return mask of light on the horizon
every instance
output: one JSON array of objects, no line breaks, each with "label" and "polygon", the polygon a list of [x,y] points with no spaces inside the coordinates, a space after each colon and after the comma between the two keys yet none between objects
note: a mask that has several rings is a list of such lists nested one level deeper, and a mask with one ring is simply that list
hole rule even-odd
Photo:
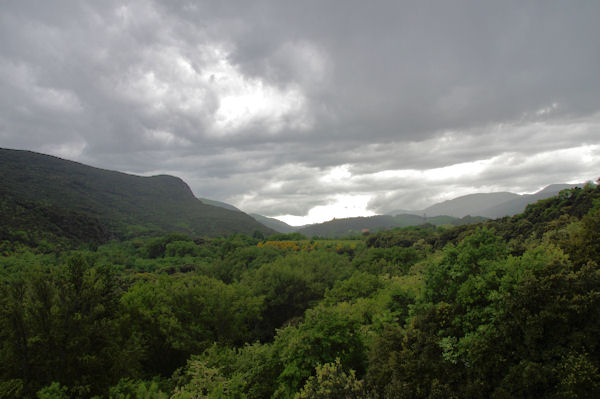
[{"label": "light on the horizon", "polygon": [[344,218],[366,216],[373,216],[376,214],[367,208],[371,195],[337,195],[333,201],[326,205],[320,205],[312,208],[305,216],[285,215],[281,215],[273,217],[292,226],[298,226],[310,224],[326,222],[334,218]]}]

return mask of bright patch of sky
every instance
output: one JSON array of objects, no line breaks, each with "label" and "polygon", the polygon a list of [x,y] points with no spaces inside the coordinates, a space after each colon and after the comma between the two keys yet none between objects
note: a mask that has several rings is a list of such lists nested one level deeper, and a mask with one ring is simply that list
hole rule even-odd
[{"label": "bright patch of sky", "polygon": [[275,218],[284,222],[292,226],[297,226],[325,222],[335,218],[339,219],[344,218],[362,216],[372,216],[376,214],[366,208],[371,197],[370,195],[337,195],[332,198],[331,202],[325,205],[321,205],[311,208],[306,216],[284,215],[275,216]]},{"label": "bright patch of sky", "polygon": [[236,134],[250,128],[260,128],[272,134],[277,134],[287,129],[304,130],[310,128],[311,122],[306,107],[306,100],[300,86],[291,83],[285,87],[277,87],[257,77],[247,77],[230,61],[230,54],[225,47],[218,44],[206,44],[198,48],[196,53],[187,57],[181,53],[179,49],[167,46],[156,49],[144,59],[119,84],[117,88],[123,95],[133,101],[140,99],[146,103],[146,111],[163,112],[177,112],[192,118],[206,114],[205,128],[207,133],[218,137]]}]

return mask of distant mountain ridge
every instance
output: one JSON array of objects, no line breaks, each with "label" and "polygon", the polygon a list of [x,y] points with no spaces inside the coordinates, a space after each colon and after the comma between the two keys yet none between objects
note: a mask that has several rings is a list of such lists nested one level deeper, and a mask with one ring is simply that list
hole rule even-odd
[{"label": "distant mountain ridge", "polygon": [[511,216],[523,212],[527,205],[537,202],[539,200],[549,198],[557,194],[562,190],[577,187],[583,187],[584,184],[552,184],[533,194],[518,194],[507,192],[477,193],[462,196],[435,204],[422,210],[412,211],[391,211],[386,214],[394,215],[400,213],[408,213],[418,215],[435,216],[446,215],[461,218],[468,215],[477,216],[493,219],[505,216]]},{"label": "distant mountain ridge", "polygon": [[528,205],[536,202],[540,200],[549,198],[554,196],[563,190],[578,187],[583,187],[585,184],[554,184],[548,186],[541,190],[533,194],[525,194],[511,200],[491,206],[483,211],[489,218],[497,218],[505,216],[512,216],[519,213],[522,213]]},{"label": "distant mountain ridge", "polygon": [[360,234],[364,232],[375,232],[388,229],[426,224],[427,223],[435,225],[460,225],[481,222],[487,219],[482,217],[466,217],[461,219],[449,216],[422,217],[417,215],[404,214],[395,216],[387,215],[381,215],[366,217],[359,217],[339,219],[334,219],[330,221],[301,227],[297,231],[302,234],[307,236],[336,237],[355,234]]},{"label": "distant mountain ridge", "polygon": [[363,230],[374,231],[430,223],[435,225],[448,224],[456,225],[480,222],[486,219],[493,219],[505,216],[511,216],[523,212],[527,205],[554,196],[563,190],[578,187],[583,187],[583,184],[552,184],[533,194],[527,194],[521,195],[509,192],[478,193],[470,194],[438,203],[419,211],[412,211],[400,210],[370,217],[359,217],[335,219],[326,222],[301,226],[290,226],[276,219],[254,214],[255,219],[281,233],[288,233],[296,231],[307,236],[315,236],[334,237],[351,234],[360,234]]},{"label": "distant mountain ridge", "polygon": [[244,213],[205,204],[194,196],[188,185],[180,178],[164,175],[145,177],[97,168],[51,156],[28,151],[0,149],[0,198],[11,204],[19,201],[57,208],[60,212],[74,212],[80,215],[88,215],[98,220],[110,231],[120,236],[171,232],[180,232],[193,235],[213,235],[238,233],[252,234],[256,230],[269,234],[274,232]]},{"label": "distant mountain ridge", "polygon": [[256,231],[268,234],[276,232],[287,233],[297,231],[308,236],[335,236],[407,226],[426,223],[437,224],[464,224],[491,218],[514,215],[523,211],[527,205],[555,195],[562,190],[584,185],[580,184],[553,184],[536,193],[523,195],[506,192],[470,194],[436,204],[421,211],[399,211],[386,215],[341,219],[334,219],[328,222],[302,226],[291,226],[279,220],[255,214],[249,216],[230,204],[204,198],[196,198],[187,184],[179,178],[166,175],[146,177],[91,167],[83,164],[29,151],[0,149],[0,217],[13,229],[20,229],[19,224],[35,224],[62,236],[75,237],[84,230],[93,239],[105,239],[116,236],[162,233],[171,231],[197,235],[213,235],[237,233],[251,234]]},{"label": "distant mountain ridge", "polygon": [[467,215],[487,217],[485,210],[491,206],[519,198],[518,194],[507,192],[496,192],[492,193],[476,193],[463,196],[450,200],[435,204],[427,208],[423,212],[427,215],[433,216],[442,215],[446,215],[456,217],[463,217]]},{"label": "distant mountain ridge", "polygon": [[370,217],[361,217],[334,219],[326,222],[301,226],[290,226],[277,219],[255,214],[250,214],[259,222],[281,233],[289,233],[297,231],[307,236],[321,236],[332,237],[351,234],[359,234],[362,230],[376,231],[398,227],[402,227],[427,223],[438,225],[443,224],[451,224],[455,225],[473,223],[488,219],[493,219],[505,216],[511,216],[523,212],[527,205],[553,196],[565,189],[584,186],[582,184],[552,184],[533,194],[521,195],[509,192],[477,193],[462,196],[435,204],[423,210],[417,211],[397,210],[384,215],[378,215]]}]

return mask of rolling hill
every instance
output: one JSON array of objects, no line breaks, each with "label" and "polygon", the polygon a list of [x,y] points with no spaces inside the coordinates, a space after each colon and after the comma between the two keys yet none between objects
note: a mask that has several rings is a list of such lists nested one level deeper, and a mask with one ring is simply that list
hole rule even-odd
[{"label": "rolling hill", "polygon": [[476,193],[463,196],[450,200],[435,204],[423,210],[423,213],[429,216],[449,215],[455,217],[463,217],[467,215],[480,216],[487,217],[486,210],[490,207],[521,197],[517,194],[506,192],[496,192],[494,193]]},{"label": "rolling hill", "polygon": [[83,218],[90,223],[100,223],[106,231],[103,235],[118,237],[178,232],[194,235],[204,235],[211,236],[235,233],[252,233],[256,230],[269,234],[274,232],[244,213],[206,204],[194,196],[187,184],[177,177],[164,175],[145,177],[96,168],[51,156],[28,151],[0,149],[0,197],[3,202],[2,212],[8,212],[15,204],[26,203],[33,209],[53,209],[55,213]]},{"label": "rolling hill", "polygon": [[435,225],[442,225],[446,224],[455,225],[460,225],[480,222],[485,220],[485,218],[479,217],[466,217],[461,219],[449,216],[424,217],[415,215],[405,214],[396,216],[384,215],[380,215],[368,217],[359,217],[339,219],[334,219],[327,222],[305,226],[296,231],[308,237],[316,236],[325,237],[338,237],[346,235],[360,234],[365,231],[373,232],[400,227],[419,225],[427,223]]}]

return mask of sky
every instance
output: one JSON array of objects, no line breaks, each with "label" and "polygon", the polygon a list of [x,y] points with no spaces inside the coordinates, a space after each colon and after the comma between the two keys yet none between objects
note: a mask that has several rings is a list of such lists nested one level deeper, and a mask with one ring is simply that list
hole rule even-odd
[{"label": "sky", "polygon": [[468,193],[504,191],[532,193],[552,183],[578,183],[600,177],[600,3],[596,1],[385,1],[323,0],[187,1],[181,0],[83,1],[54,1],[4,0],[0,9],[0,147],[37,151],[107,169],[143,175],[173,174],[187,181],[196,196],[227,202],[247,212],[273,217],[297,225],[344,217],[380,214],[394,210],[416,210]]}]

